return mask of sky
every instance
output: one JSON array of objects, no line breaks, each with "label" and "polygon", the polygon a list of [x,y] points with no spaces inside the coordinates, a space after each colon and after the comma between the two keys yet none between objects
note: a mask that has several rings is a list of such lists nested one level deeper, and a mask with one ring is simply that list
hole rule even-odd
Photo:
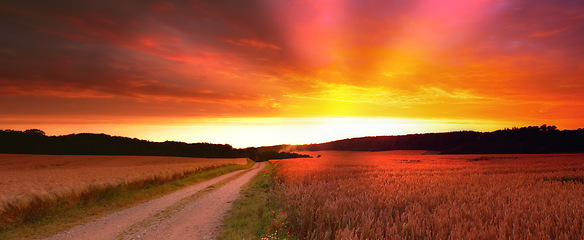
[{"label": "sky", "polygon": [[239,147],[322,142],[351,137],[465,130],[488,131],[509,127],[548,124],[563,129],[584,128],[584,2],[580,0],[378,0],[307,0],[120,1],[114,0],[92,1],[9,1],[0,1],[0,129],[23,130],[37,127],[52,135],[88,132],[134,137],[155,141],[172,141],[226,143]]}]

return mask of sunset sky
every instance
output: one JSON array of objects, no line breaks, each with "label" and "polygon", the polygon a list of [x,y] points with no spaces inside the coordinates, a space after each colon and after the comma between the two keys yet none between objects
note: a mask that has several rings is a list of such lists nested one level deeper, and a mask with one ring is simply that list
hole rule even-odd
[{"label": "sunset sky", "polygon": [[0,129],[23,130],[37,127],[52,135],[86,132],[103,133],[160,141],[171,141],[227,143],[236,147],[321,142],[350,137],[464,130],[489,131],[507,127],[548,124],[563,129],[584,128],[584,0],[402,0],[372,1],[347,0],[159,1],[57,1],[0,1]]}]

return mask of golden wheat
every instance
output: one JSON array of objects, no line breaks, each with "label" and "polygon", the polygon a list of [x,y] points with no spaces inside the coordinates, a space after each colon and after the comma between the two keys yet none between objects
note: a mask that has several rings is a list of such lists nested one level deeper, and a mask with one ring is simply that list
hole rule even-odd
[{"label": "golden wheat", "polygon": [[395,155],[391,152],[357,152],[324,151],[307,153],[311,155],[322,155],[322,158],[285,160],[275,161],[278,165],[275,177],[278,183],[276,187],[278,195],[285,209],[291,229],[301,239],[584,239],[584,154],[528,155]]},{"label": "golden wheat", "polygon": [[129,183],[147,180],[154,181],[164,181],[164,179],[172,179],[199,169],[228,164],[246,164],[246,160],[242,158],[234,159],[218,159],[150,156],[101,156],[79,155],[43,155],[21,154],[0,154],[0,213],[4,206],[11,204],[24,205],[36,198],[59,198],[63,196],[74,196],[94,188],[101,188],[122,183]]}]

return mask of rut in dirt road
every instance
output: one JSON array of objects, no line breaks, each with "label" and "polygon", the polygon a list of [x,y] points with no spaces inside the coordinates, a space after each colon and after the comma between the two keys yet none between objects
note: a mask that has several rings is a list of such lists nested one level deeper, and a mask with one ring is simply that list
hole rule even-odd
[{"label": "rut in dirt road", "polygon": [[[265,163],[257,163],[250,169],[235,171],[191,186],[160,198],[152,200],[137,206],[114,213],[92,222],[80,225],[47,239],[79,239],[90,240],[123,239],[213,239],[216,235],[218,229],[227,210],[231,208],[231,202],[238,198],[241,187],[265,167]],[[199,196],[193,200],[193,195]],[[214,184],[219,187],[213,189]]]},{"label": "rut in dirt road", "polygon": [[214,239],[217,235],[225,213],[232,207],[232,202],[238,198],[241,187],[260,171],[264,168],[264,163],[259,163],[252,170],[218,188],[188,204],[178,211],[167,217],[156,220],[137,229],[133,229],[133,233],[121,236],[121,239]]}]

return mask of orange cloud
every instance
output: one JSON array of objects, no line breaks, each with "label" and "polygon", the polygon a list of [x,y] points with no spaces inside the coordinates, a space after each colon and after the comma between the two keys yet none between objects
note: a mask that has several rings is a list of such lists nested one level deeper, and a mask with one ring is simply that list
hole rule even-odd
[{"label": "orange cloud", "polygon": [[567,30],[568,28],[569,27],[565,27],[560,29],[549,31],[541,32],[537,32],[530,35],[528,36],[531,37],[547,37],[555,34],[560,33]]},{"label": "orange cloud", "polygon": [[160,1],[126,2],[96,1],[64,1],[52,2],[17,2],[0,4],[0,31],[7,33],[0,41],[0,97],[11,104],[0,106],[1,114],[13,116],[48,115],[103,116],[180,117],[363,117],[441,119],[475,119],[536,124],[544,123],[578,127],[584,124],[581,108],[584,102],[584,60],[583,5],[578,1],[513,0],[509,1],[486,0],[460,1],[449,0],[381,1],[324,0],[312,1],[237,1],[226,4],[220,1]]},{"label": "orange cloud", "polygon": [[240,39],[236,41],[231,40],[227,40],[225,41],[238,46],[249,46],[259,48],[261,49],[266,48],[277,50],[281,49],[282,48],[273,44],[262,42],[263,41],[244,39]]}]

